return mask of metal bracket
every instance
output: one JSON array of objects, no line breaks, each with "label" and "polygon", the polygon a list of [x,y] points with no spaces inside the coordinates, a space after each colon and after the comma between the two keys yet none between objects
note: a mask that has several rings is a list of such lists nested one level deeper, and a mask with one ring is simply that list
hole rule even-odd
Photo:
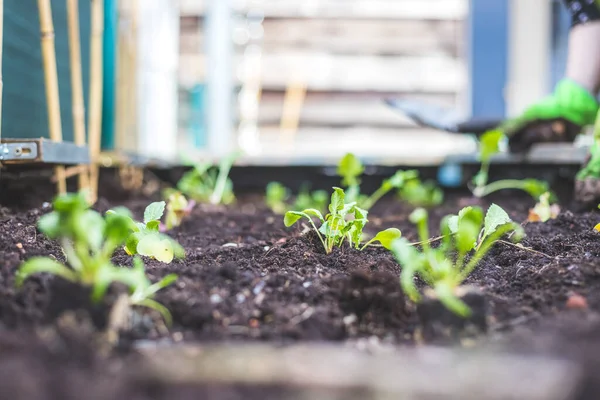
[{"label": "metal bracket", "polygon": [[89,149],[84,146],[78,146],[71,142],[56,142],[43,138],[35,139],[0,139],[0,161],[4,164],[26,164],[35,163],[65,165],[86,164],[90,163]]},{"label": "metal bracket", "polygon": [[0,161],[19,161],[34,160],[38,157],[37,145],[34,143],[0,143]]}]

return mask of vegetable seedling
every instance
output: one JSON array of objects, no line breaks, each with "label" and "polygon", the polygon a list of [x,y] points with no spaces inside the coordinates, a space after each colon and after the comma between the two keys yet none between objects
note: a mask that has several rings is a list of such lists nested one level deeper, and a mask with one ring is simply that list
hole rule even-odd
[{"label": "vegetable seedling", "polygon": [[560,212],[560,208],[558,204],[551,204],[551,195],[548,191],[540,196],[539,202],[533,207],[535,208],[529,210],[528,221],[531,222],[545,222],[551,219],[556,219]]},{"label": "vegetable seedling", "polygon": [[228,176],[232,166],[239,154],[235,153],[227,157],[223,157],[217,169],[211,163],[201,163],[194,165],[193,169],[185,173],[177,185],[178,189],[189,198],[202,203],[219,204],[231,204],[236,200],[233,191],[233,184],[231,180]]},{"label": "vegetable seedling", "polygon": [[287,201],[290,197],[290,193],[288,189],[279,182],[270,182],[266,188],[266,193],[265,200],[267,205],[274,213],[279,214],[284,214],[288,210],[288,206]]},{"label": "vegetable seedling", "polygon": [[430,207],[440,205],[443,201],[444,195],[443,191],[432,182],[422,182],[417,178],[406,181],[400,188],[398,191],[398,196],[404,201],[413,206],[420,207]]},{"label": "vegetable seedling", "polygon": [[145,208],[143,222],[137,222],[131,218],[130,213],[126,212],[121,208],[107,211],[107,215],[115,215],[119,214],[127,218],[130,234],[127,239],[124,248],[125,252],[129,255],[140,255],[149,257],[165,263],[170,263],[174,257],[183,258],[185,253],[180,244],[170,237],[159,232],[160,220],[163,216],[166,204],[164,201],[152,203]]},{"label": "vegetable seedling", "polygon": [[441,223],[442,240],[438,248],[433,248],[430,244],[428,226],[428,215],[426,209],[418,208],[410,216],[411,222],[416,225],[421,242],[421,251],[402,237],[392,243],[391,250],[402,267],[400,280],[402,288],[412,301],[419,302],[421,296],[415,285],[414,279],[416,275],[432,288],[444,306],[459,316],[466,317],[470,316],[471,311],[467,305],[454,294],[456,290],[474,270],[496,241],[506,234],[511,233],[511,238],[516,241],[520,240],[524,234],[522,228],[511,220],[507,213],[499,206],[492,204],[484,217],[482,209],[478,207],[467,207],[462,209],[458,215],[445,217]]},{"label": "vegetable seedling", "polygon": [[95,302],[101,300],[111,283],[116,282],[129,283],[122,279],[121,269],[112,264],[111,258],[115,250],[124,243],[129,234],[129,222],[124,210],[122,214],[109,215],[104,218],[97,212],[90,209],[86,197],[82,194],[68,194],[57,196],[53,202],[53,211],[41,217],[37,225],[39,230],[48,238],[58,240],[61,245],[66,258],[66,263],[62,263],[51,257],[33,257],[24,262],[17,271],[15,283],[17,287],[21,287],[25,280],[32,275],[39,273],[50,273],[68,281],[92,288],[91,299]]},{"label": "vegetable seedling", "polygon": [[481,198],[500,190],[513,189],[525,191],[536,200],[544,193],[549,192],[549,188],[547,183],[536,179],[525,179],[521,180],[515,179],[506,179],[488,183],[489,175],[489,168],[492,156],[500,151],[500,143],[506,137],[501,130],[492,130],[485,133],[481,136],[479,144],[480,150],[479,157],[481,164],[480,170],[473,179],[474,187],[472,191],[475,196]]},{"label": "vegetable seedling", "polygon": [[165,225],[160,224],[161,231],[170,230],[181,225],[183,219],[189,215],[196,203],[194,200],[188,200],[181,192],[173,191],[168,195],[166,205]]},{"label": "vegetable seedling", "polygon": [[163,305],[154,299],[155,294],[162,289],[173,284],[178,278],[176,274],[168,274],[156,283],[152,283],[146,275],[143,261],[138,257],[134,257],[133,262],[133,268],[120,270],[121,280],[127,282],[130,288],[130,296],[129,298],[130,304],[134,305],[147,307],[159,312],[169,327],[172,323],[172,317],[168,309]]},{"label": "vegetable seedling", "polygon": [[363,209],[368,210],[372,208],[375,203],[393,189],[400,189],[409,181],[418,178],[418,172],[415,170],[406,170],[408,171],[399,170],[391,177],[384,180],[381,185],[372,195],[368,196],[360,193],[360,176],[364,171],[364,167],[360,160],[352,153],[348,153],[343,157],[338,166],[337,172],[342,178],[342,186],[346,187],[345,191],[348,202],[355,202]]},{"label": "vegetable seedling", "polygon": [[[363,230],[367,222],[367,211],[357,206],[355,202],[346,203],[344,190],[334,186],[329,206],[329,213],[324,217],[319,210],[313,209],[306,209],[302,211],[289,211],[285,214],[284,223],[286,227],[290,227],[303,218],[307,219],[316,233],[324,248],[326,253],[330,254],[334,247],[340,247],[346,240],[350,246],[356,249],[362,250],[374,242],[379,241],[384,247],[389,248],[394,239],[401,237],[400,231],[396,229],[389,229],[379,233],[371,240],[361,247],[361,239],[363,234]],[[313,216],[320,221],[320,226],[318,229],[313,220]]]}]

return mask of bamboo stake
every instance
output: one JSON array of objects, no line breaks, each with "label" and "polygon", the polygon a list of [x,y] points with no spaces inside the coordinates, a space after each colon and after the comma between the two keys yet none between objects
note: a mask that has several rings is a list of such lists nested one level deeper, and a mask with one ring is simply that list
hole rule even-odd
[{"label": "bamboo stake", "polygon": [[[78,0],[67,0],[67,10],[70,53],[70,64],[72,97],[72,107],[74,134],[74,143],[80,146],[85,146],[86,142],[85,131],[85,108],[84,101],[81,56],[80,31],[79,19]],[[87,168],[79,168],[79,190],[89,190],[89,177]]]},{"label": "bamboo stake", "polygon": [[99,162],[99,158],[101,143],[102,112],[103,58],[102,54],[103,50],[103,43],[104,9],[103,0],[91,0],[91,24],[90,69],[89,118],[88,122],[90,155],[91,163],[90,169],[91,193],[91,200],[94,204],[98,197]]},{"label": "bamboo stake", "polygon": [[[59,95],[54,34],[51,6],[50,0],[38,0],[39,17],[40,21],[41,42],[43,61],[47,102],[50,139],[57,142],[62,142],[62,132]],[[66,182],[64,166],[56,166],[55,171],[57,179],[57,190],[60,195],[66,193]]]}]

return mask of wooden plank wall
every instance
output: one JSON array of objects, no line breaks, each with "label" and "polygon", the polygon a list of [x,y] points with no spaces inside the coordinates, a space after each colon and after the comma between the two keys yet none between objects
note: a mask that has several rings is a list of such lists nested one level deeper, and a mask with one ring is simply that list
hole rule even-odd
[{"label": "wooden plank wall", "polygon": [[[261,80],[263,92],[259,109],[259,130],[264,149],[279,150],[276,144],[271,142],[278,134],[285,91],[293,79],[300,80],[308,89],[302,108],[299,129],[295,136],[303,141],[322,140],[325,135],[339,140],[347,133],[350,138],[358,130],[374,141],[417,135],[421,137],[427,133],[384,105],[382,99],[387,96],[407,95],[451,106],[460,106],[468,84],[465,51],[467,0],[263,0],[264,28]],[[183,88],[205,80],[205,57],[200,50],[204,46],[203,26],[204,2],[196,0],[182,0],[181,5],[180,73],[178,78]],[[447,150],[450,145],[464,146],[465,141],[442,141]],[[443,138],[439,132],[428,132],[432,138]],[[356,143],[357,152],[366,147]],[[241,47],[236,61],[242,61]]]}]

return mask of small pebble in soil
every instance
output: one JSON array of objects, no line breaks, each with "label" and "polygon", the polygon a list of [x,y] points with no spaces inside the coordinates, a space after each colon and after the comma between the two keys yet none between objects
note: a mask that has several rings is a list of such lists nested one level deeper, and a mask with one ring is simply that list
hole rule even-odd
[{"label": "small pebble in soil", "polygon": [[210,297],[210,302],[213,304],[218,304],[222,302],[223,301],[222,297],[218,294],[212,294]]},{"label": "small pebble in soil", "polygon": [[307,288],[311,286],[313,284],[310,282],[304,282],[303,285],[304,288]]},{"label": "small pebble in soil", "polygon": [[579,294],[574,293],[572,294],[571,294],[567,300],[566,305],[567,309],[587,309],[588,307],[587,299]]},{"label": "small pebble in soil", "polygon": [[351,314],[349,315],[348,315],[343,318],[343,322],[346,326],[354,324],[357,320],[357,316],[355,314]]},{"label": "small pebble in soil", "polygon": [[263,289],[265,287],[266,283],[264,280],[260,280],[253,289],[253,291],[254,295],[258,295]]},{"label": "small pebble in soil", "polygon": [[247,297],[243,295],[245,294],[239,293],[236,295],[236,299],[239,304],[241,304],[245,302],[246,298]]},{"label": "small pebble in soil", "polygon": [[238,247],[238,244],[234,243],[225,243],[227,244],[223,244],[222,247]]},{"label": "small pebble in soil", "polygon": [[183,339],[183,334],[180,332],[174,332],[172,335],[172,337],[173,341],[178,342],[182,341]]}]

